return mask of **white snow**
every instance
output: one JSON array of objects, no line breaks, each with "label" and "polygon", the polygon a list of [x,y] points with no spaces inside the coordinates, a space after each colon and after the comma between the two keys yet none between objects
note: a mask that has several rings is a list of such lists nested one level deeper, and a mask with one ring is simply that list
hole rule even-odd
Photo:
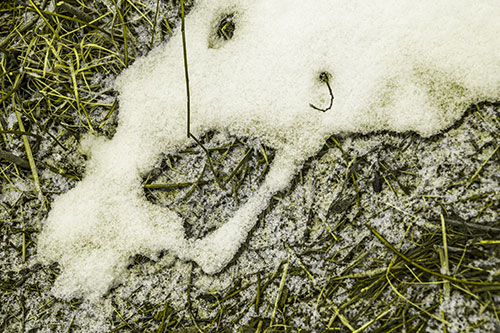
[{"label": "white snow", "polygon": [[[111,140],[88,137],[83,145],[90,155],[85,177],[76,187],[55,200],[39,239],[39,256],[45,262],[58,261],[63,271],[56,281],[55,294],[61,297],[85,296],[97,298],[122,278],[130,257],[138,253],[151,255],[165,248],[184,260],[195,260],[207,274],[217,273],[231,260],[273,194],[287,186],[291,178],[305,160],[319,150],[330,135],[339,133],[368,132],[387,129],[395,132],[416,131],[425,137],[437,133],[456,121],[471,103],[487,100],[498,100],[500,95],[500,7],[496,0],[467,1],[463,0],[391,0],[359,1],[354,0],[278,1],[243,1],[199,0],[186,22],[192,105],[192,132],[198,136],[209,130],[223,131],[235,136],[257,138],[278,152],[264,182],[222,227],[198,242],[185,237],[181,218],[167,209],[155,206],[145,199],[141,182],[142,176],[151,169],[163,152],[174,152],[193,142],[186,138],[185,82],[180,31],[167,43],[136,62],[119,77],[115,85],[120,93],[119,128]],[[236,27],[233,39],[214,42],[220,19],[233,13]],[[326,71],[331,74],[330,83],[335,97],[332,109],[325,112],[314,110],[309,104],[325,107],[331,102],[326,84],[319,80],[319,74]]]}]

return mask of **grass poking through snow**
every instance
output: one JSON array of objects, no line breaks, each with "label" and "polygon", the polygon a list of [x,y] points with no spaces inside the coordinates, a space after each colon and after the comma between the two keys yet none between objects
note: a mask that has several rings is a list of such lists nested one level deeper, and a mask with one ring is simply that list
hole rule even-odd
[{"label": "grass poking through snow", "polygon": [[[138,255],[131,259],[128,282],[111,290],[98,305],[79,299],[64,301],[53,298],[49,292],[58,273],[58,265],[42,266],[35,262],[37,234],[55,196],[73,187],[84,175],[85,157],[77,148],[81,134],[91,131],[111,138],[115,131],[119,106],[112,80],[127,66],[169,37],[180,18],[179,3],[153,1],[3,1],[0,5],[0,300],[0,330],[6,332],[29,331],[129,331],[182,332],[211,331],[275,332],[296,329],[368,332],[493,332],[500,329],[500,178],[500,104],[482,103],[471,107],[460,122],[443,134],[425,140],[414,134],[381,133],[331,137],[320,153],[308,161],[287,190],[275,196],[234,261],[221,273],[211,278],[193,264],[180,262],[165,252],[153,259]],[[199,140],[204,149],[194,146],[158,161],[158,167],[145,176],[145,195],[156,204],[169,207],[185,217],[187,234],[196,239],[218,227],[256,188],[272,162],[273,150],[260,144],[257,138],[230,138],[218,133],[209,133]],[[226,35],[231,33],[228,17],[220,24]],[[207,153],[213,165],[207,165]]]}]

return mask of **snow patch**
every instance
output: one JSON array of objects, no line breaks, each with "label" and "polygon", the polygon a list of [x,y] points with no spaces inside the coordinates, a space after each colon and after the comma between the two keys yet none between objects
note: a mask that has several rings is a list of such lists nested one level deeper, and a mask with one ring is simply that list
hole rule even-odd
[{"label": "snow patch", "polygon": [[[153,167],[162,153],[177,151],[193,142],[186,138],[185,85],[181,38],[179,30],[168,42],[137,61],[117,79],[116,86],[120,92],[119,126],[113,140],[87,139],[83,145],[90,155],[85,178],[74,188],[55,200],[39,239],[39,256],[43,262],[59,262],[63,271],[56,281],[56,294],[62,297],[86,296],[93,298],[98,297],[123,278],[130,257],[138,253],[152,255],[161,250],[168,250],[185,260],[194,260],[206,273],[213,274],[223,269],[234,256],[273,194],[285,188],[305,160],[316,153],[331,134],[389,130],[398,132],[414,131],[426,136],[436,134],[456,121],[471,103],[487,100],[497,100],[500,95],[500,8],[496,0],[469,1],[463,0],[405,0],[347,1],[318,0],[313,3],[295,0],[267,1],[261,0],[247,1],[199,0],[186,21],[192,104],[192,131],[197,137],[209,130],[223,131],[235,136],[256,138],[276,150],[276,156],[263,183],[222,227],[200,240],[186,239],[181,218],[170,210],[153,205],[145,199],[141,183],[143,175]],[[220,19],[231,14],[236,28],[231,39],[214,42]],[[329,85],[334,95],[333,107],[325,113],[314,109],[310,104],[326,109],[330,102]],[[329,73],[328,81],[320,79],[322,73]]]}]

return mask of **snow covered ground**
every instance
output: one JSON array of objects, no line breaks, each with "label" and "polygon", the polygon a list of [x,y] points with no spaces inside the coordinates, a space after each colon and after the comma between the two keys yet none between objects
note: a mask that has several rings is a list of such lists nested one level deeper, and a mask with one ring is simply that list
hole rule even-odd
[{"label": "snow covered ground", "polygon": [[[185,137],[185,101],[182,52],[179,34],[128,69],[119,81],[120,99],[117,133],[111,140],[87,136],[80,150],[76,135],[62,135],[60,145],[43,141],[34,153],[38,163],[72,166],[84,180],[79,182],[40,167],[40,184],[53,209],[47,218],[29,171],[15,175],[14,162],[5,164],[0,216],[2,222],[0,324],[5,331],[29,330],[50,331],[169,330],[281,329],[399,331],[464,331],[493,332],[499,329],[499,157],[499,105],[494,103],[500,94],[499,27],[494,2],[484,1],[472,7],[465,2],[421,3],[380,1],[370,7],[357,2],[318,2],[315,8],[303,3],[282,4],[200,1],[187,21],[188,55],[192,72],[193,129],[210,153],[213,172],[203,149]],[[217,33],[225,20],[234,20],[234,33],[229,40]],[[148,43],[147,23],[132,27],[139,43]],[[21,137],[3,143],[1,149],[22,152]],[[16,116],[6,116],[2,126],[8,130],[19,130]],[[332,108],[323,113],[308,104],[329,105],[329,88],[335,97]],[[65,126],[61,123],[48,130],[56,137]],[[95,74],[95,84],[110,88],[108,83]],[[15,103],[5,106],[3,114],[14,114]],[[101,99],[103,105],[114,99],[108,95]],[[107,131],[112,134],[117,123],[112,121]],[[140,8],[156,9],[156,1]],[[89,123],[103,121],[95,113]]]}]

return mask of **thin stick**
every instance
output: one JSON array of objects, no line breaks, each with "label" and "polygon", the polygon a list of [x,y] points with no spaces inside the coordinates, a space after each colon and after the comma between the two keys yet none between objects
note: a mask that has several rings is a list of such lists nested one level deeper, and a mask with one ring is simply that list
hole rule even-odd
[{"label": "thin stick", "polygon": [[329,91],[330,97],[330,103],[328,107],[324,109],[317,107],[310,103],[309,105],[314,109],[323,112],[325,112],[331,109],[333,105],[334,96],[333,93],[332,89],[329,83],[329,78],[328,73],[324,72],[322,73],[321,73],[319,77],[320,81],[326,83],[327,86]]},{"label": "thin stick", "polygon": [[181,6],[181,29],[183,48],[184,67],[185,71],[186,94],[187,100],[187,137],[189,138],[191,133],[190,130],[190,97],[189,80],[188,69],[187,52],[187,48],[185,32],[185,18],[184,1],[180,0]]},{"label": "thin stick", "polygon": [[224,186],[220,180],[216,175],[209,152],[199,140],[191,133],[190,128],[190,95],[189,80],[188,67],[187,50],[187,46],[185,32],[185,16],[184,1],[180,0],[181,6],[181,30],[183,49],[184,68],[185,76],[186,89],[187,111],[187,138],[193,138],[196,142],[205,152],[207,156],[209,167],[217,183],[222,190],[226,190]]}]

